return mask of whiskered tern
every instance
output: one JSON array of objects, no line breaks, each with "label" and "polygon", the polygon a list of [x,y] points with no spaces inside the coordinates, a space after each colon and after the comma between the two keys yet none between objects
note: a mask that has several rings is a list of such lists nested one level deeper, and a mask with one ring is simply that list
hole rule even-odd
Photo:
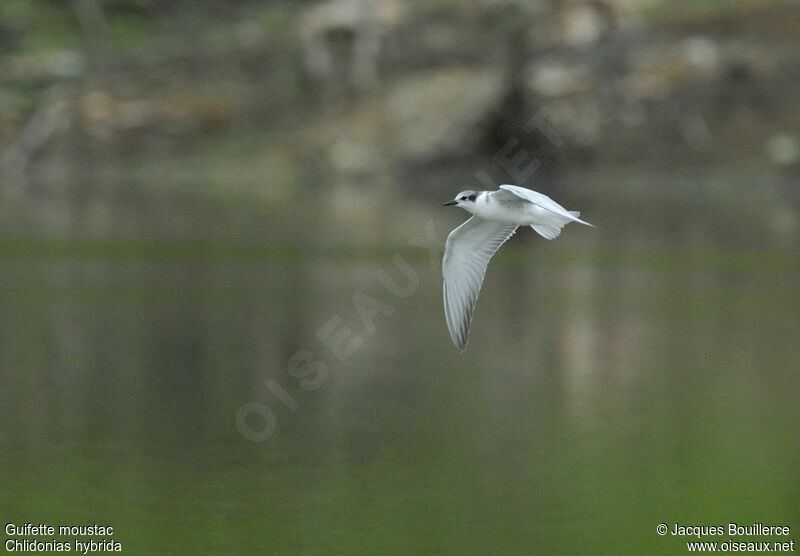
[{"label": "whiskered tern", "polygon": [[513,235],[519,226],[530,226],[540,235],[550,241],[558,236],[565,225],[572,221],[594,227],[579,218],[581,213],[567,210],[547,196],[529,189],[512,185],[501,185],[499,191],[463,191],[442,206],[457,206],[474,215],[450,233],[446,241],[442,266],[443,274],[443,294],[446,321],[453,343],[463,352],[466,348],[473,310],[478,298],[488,263],[497,250]]}]

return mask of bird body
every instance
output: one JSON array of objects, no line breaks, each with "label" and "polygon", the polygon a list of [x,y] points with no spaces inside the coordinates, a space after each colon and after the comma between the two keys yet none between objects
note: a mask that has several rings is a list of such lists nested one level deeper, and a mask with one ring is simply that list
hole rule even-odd
[{"label": "bird body", "polygon": [[443,206],[458,206],[473,214],[471,218],[452,231],[447,238],[443,260],[443,295],[446,321],[454,344],[463,352],[466,348],[472,315],[482,284],[488,264],[494,254],[515,232],[519,226],[530,226],[545,239],[555,239],[567,223],[574,222],[593,226],[579,218],[580,213],[567,210],[547,196],[529,189],[511,185],[501,185],[498,191],[464,191]]}]

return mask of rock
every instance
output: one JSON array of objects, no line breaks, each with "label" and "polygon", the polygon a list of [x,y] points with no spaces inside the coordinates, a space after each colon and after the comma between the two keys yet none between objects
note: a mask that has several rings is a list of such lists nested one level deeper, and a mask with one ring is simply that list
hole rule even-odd
[{"label": "rock", "polygon": [[529,75],[527,82],[530,89],[537,95],[544,97],[560,97],[589,91],[592,87],[591,72],[588,66],[582,64],[574,65],[568,65],[554,60],[545,60],[540,62],[533,63],[527,71]]},{"label": "rock", "polygon": [[561,17],[561,32],[565,43],[570,46],[579,47],[590,45],[600,40],[602,36],[612,28],[612,23],[607,14],[598,9],[595,5],[588,3],[568,4]]},{"label": "rock", "polygon": [[714,41],[706,37],[700,36],[694,36],[683,41],[682,46],[683,56],[689,67],[695,71],[706,76],[714,75],[718,72],[720,65],[720,55],[718,46]]},{"label": "rock", "polygon": [[766,151],[768,156],[773,163],[782,166],[788,166],[796,164],[800,159],[800,142],[797,136],[789,133],[779,133],[772,136],[768,141],[766,145]]},{"label": "rock", "polygon": [[86,70],[86,61],[83,55],[76,51],[71,49],[62,49],[54,52],[47,58],[46,66],[48,71],[51,76],[59,78],[72,78],[78,76]]},{"label": "rock", "polygon": [[584,48],[595,44],[618,30],[636,27],[641,24],[639,13],[641,0],[563,0],[560,4],[559,22],[558,27],[559,34],[558,41],[566,46],[577,48]]},{"label": "rock", "polygon": [[325,91],[339,94],[347,90],[370,90],[378,84],[378,64],[386,35],[404,19],[405,7],[395,0],[329,0],[303,10],[299,20],[299,32],[303,45],[305,69],[310,78],[322,86]]},{"label": "rock", "polygon": [[30,54],[22,54],[8,58],[8,67],[4,69],[6,78],[26,83],[46,83],[80,77],[85,71],[87,67],[86,59],[80,52],[70,49],[62,49],[45,52],[37,52]]},{"label": "rock", "polygon": [[418,160],[432,159],[445,154],[463,154],[469,152],[479,139],[477,128],[493,111],[499,108],[505,93],[504,82],[500,71],[490,70],[447,69],[422,73],[406,80],[390,91],[387,108],[394,133],[393,137],[394,147],[402,157]]},{"label": "rock", "polygon": [[380,154],[373,145],[343,137],[333,141],[328,150],[328,156],[331,166],[338,172],[342,174],[354,174],[378,170],[381,159]]},{"label": "rock", "polygon": [[692,74],[692,70],[683,55],[660,45],[649,45],[629,52],[628,59],[629,71],[622,77],[621,84],[623,89],[629,92],[632,98],[661,101],[670,94],[674,87]]},{"label": "rock", "polygon": [[588,98],[572,100],[568,99],[549,102],[546,106],[546,118],[556,133],[572,144],[585,148],[595,146],[599,143],[603,135],[603,127],[606,123],[606,116],[602,106],[595,99]]}]

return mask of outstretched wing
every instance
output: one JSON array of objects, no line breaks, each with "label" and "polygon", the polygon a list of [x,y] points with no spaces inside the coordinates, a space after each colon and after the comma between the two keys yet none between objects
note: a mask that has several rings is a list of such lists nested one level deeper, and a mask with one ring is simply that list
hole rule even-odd
[{"label": "outstretched wing", "polygon": [[446,243],[442,266],[443,276],[443,293],[446,322],[453,342],[461,351],[465,350],[474,307],[478,297],[489,261],[502,244],[515,233],[517,226],[499,223],[473,216],[449,234]]},{"label": "outstretched wing", "polygon": [[580,213],[569,211],[546,195],[534,191],[526,188],[507,184],[505,185],[499,185],[500,189],[522,199],[535,204],[541,208],[560,216],[570,221],[577,222],[589,226],[594,227],[593,225],[578,218]]}]

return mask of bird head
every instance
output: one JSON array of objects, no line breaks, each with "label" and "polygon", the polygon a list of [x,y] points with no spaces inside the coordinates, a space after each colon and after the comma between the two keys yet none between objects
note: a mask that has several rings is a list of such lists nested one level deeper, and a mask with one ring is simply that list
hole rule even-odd
[{"label": "bird head", "polygon": [[466,190],[459,193],[454,199],[443,204],[443,206],[458,206],[470,212],[478,196],[477,192],[470,190]]}]

